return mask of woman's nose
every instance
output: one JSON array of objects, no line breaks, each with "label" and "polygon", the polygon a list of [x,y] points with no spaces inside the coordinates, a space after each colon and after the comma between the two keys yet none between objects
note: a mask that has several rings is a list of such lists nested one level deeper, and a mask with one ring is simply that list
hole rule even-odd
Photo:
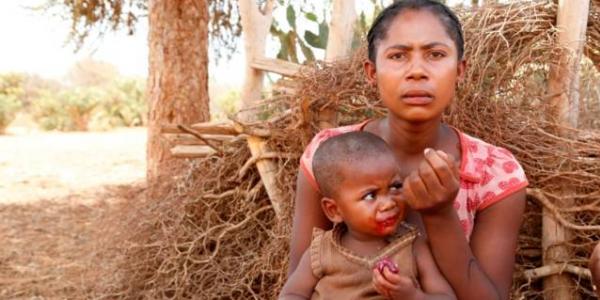
[{"label": "woman's nose", "polygon": [[410,63],[410,65],[407,72],[407,79],[416,80],[426,79],[427,75],[424,66],[424,62],[422,59],[418,58],[414,58]]}]

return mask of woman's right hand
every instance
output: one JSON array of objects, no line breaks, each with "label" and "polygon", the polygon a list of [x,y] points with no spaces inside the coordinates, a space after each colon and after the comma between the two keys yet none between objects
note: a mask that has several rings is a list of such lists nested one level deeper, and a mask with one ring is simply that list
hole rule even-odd
[{"label": "woman's right hand", "polygon": [[453,203],[460,187],[460,177],[458,167],[452,156],[442,151],[428,148],[424,152],[424,159],[417,170],[413,171],[404,181],[403,188],[403,196],[409,206],[423,214],[434,214],[440,212],[447,212],[453,210]]}]

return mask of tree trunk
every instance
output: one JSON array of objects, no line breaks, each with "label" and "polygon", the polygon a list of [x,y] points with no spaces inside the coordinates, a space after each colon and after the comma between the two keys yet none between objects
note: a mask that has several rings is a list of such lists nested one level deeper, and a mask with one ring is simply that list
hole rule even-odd
[{"label": "tree trunk", "polygon": [[[577,128],[579,109],[579,69],[585,38],[586,27],[589,9],[589,0],[571,1],[559,0],[559,4],[557,20],[557,26],[559,30],[558,44],[565,49],[557,63],[551,67],[548,87],[550,95],[555,95],[550,99],[548,117],[556,122],[562,127]],[[559,223],[550,212],[544,208],[542,222],[542,246],[545,251],[543,257],[544,265],[560,264],[568,261],[570,256],[568,250],[564,244],[568,242],[571,236],[568,230]],[[576,294],[575,283],[566,272],[562,274],[549,276],[544,281],[545,299],[551,300],[568,299],[579,299],[580,295]],[[572,193],[571,187],[566,186],[561,189],[561,194],[565,196],[555,204],[559,207],[569,207],[573,205],[572,201],[567,196]],[[561,135],[568,135],[565,131]]]},{"label": "tree trunk", "polygon": [[208,6],[206,1],[176,0],[152,0],[149,4],[149,73],[147,85],[149,111],[147,153],[147,179],[150,195],[159,196],[171,187],[176,175],[180,173],[185,163],[170,156],[167,143],[161,139],[160,130],[162,125],[179,123],[188,124],[209,120],[208,75]]}]

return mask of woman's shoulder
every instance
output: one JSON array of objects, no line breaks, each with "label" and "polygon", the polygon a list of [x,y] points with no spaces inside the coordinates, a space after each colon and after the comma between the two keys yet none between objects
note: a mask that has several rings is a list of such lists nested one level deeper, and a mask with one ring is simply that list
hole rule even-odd
[{"label": "woman's shoulder", "polygon": [[314,177],[312,170],[312,162],[314,154],[319,145],[329,138],[345,133],[362,130],[362,129],[369,120],[367,120],[360,123],[344,126],[333,128],[324,129],[317,133],[312,139],[305,149],[301,157],[300,164],[301,169],[314,187],[318,190]]},{"label": "woman's shoulder", "polygon": [[462,155],[461,164],[461,176],[472,182],[473,187],[477,204],[478,210],[482,210],[496,202],[505,198],[511,194],[527,186],[528,182],[523,168],[513,154],[505,148],[497,146],[477,138],[461,132],[460,134]]},{"label": "woman's shoulder", "polygon": [[363,128],[367,121],[365,121],[360,123],[344,126],[333,128],[324,129],[319,132],[313,137],[311,141],[305,149],[302,158],[308,158],[313,156],[314,152],[319,145],[326,140],[330,138],[341,134],[360,130]]}]

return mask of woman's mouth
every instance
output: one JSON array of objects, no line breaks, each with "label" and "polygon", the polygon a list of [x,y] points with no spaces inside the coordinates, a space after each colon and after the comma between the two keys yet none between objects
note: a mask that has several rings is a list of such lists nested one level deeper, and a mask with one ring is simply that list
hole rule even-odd
[{"label": "woman's mouth", "polygon": [[411,105],[426,105],[432,102],[434,98],[432,94],[426,91],[422,90],[412,90],[402,94],[401,99],[404,103]]}]

